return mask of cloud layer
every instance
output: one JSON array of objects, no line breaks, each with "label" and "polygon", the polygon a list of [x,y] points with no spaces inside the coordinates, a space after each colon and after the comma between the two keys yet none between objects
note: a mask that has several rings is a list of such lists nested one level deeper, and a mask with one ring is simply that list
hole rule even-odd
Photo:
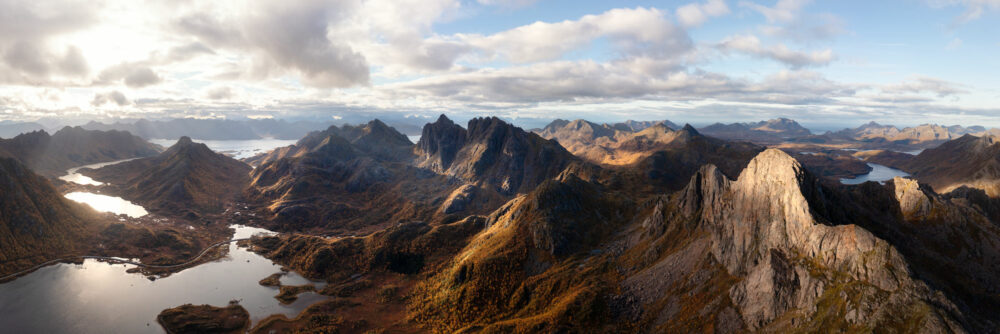
[{"label": "cloud layer", "polygon": [[[869,83],[829,79],[833,66],[863,62],[837,51],[833,42],[850,33],[843,18],[821,10],[810,0],[780,0],[776,2],[700,0],[671,7],[606,8],[571,17],[531,16],[549,4],[532,0],[419,0],[269,1],[205,0],[139,2],[114,0],[96,2],[0,0],[0,119],[29,119],[43,117],[244,117],[248,115],[331,118],[343,111],[417,114],[449,112],[538,116],[611,110],[661,116],[730,114],[734,117],[762,118],[774,114],[798,113],[820,119],[829,115],[878,116],[923,111],[941,114],[986,115],[994,109],[963,103],[965,96],[981,93],[974,87],[917,72],[906,74],[890,82]],[[962,8],[958,22],[970,22],[1000,8],[996,0],[929,0],[933,8]],[[481,17],[521,23],[473,25]],[[951,50],[957,52],[963,40],[952,36]]]}]

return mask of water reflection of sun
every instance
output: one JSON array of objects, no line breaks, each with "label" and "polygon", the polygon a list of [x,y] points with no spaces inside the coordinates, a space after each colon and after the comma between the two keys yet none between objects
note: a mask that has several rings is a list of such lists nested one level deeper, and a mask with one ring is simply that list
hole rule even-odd
[{"label": "water reflection of sun", "polygon": [[98,211],[107,212],[111,212],[117,214],[123,214],[135,218],[144,216],[149,213],[142,207],[121,198],[84,192],[73,192],[65,195],[66,198],[78,202],[87,204]]}]

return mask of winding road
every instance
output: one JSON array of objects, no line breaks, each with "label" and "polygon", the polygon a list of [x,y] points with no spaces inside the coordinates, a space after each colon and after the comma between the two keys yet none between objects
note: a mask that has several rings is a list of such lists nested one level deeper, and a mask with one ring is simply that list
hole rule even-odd
[{"label": "winding road", "polygon": [[251,238],[238,238],[225,241],[221,241],[213,244],[207,247],[196,256],[188,261],[182,263],[171,265],[156,265],[144,264],[117,257],[84,255],[85,256],[73,256],[50,260],[19,272],[0,277],[0,283],[34,271],[43,267],[53,264],[68,261],[74,259],[91,259],[102,260],[116,263],[129,264],[144,268],[165,269],[169,269],[181,267],[189,265],[201,259],[207,252],[216,247],[238,241],[248,240]]}]

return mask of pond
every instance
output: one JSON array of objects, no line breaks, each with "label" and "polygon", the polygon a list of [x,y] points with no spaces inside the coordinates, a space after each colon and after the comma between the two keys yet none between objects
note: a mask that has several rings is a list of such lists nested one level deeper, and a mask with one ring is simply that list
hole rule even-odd
[{"label": "pond", "polygon": [[[126,273],[133,265],[111,264],[88,259],[82,264],[57,264],[43,268],[0,286],[0,331],[7,333],[164,333],[156,321],[156,316],[165,309],[189,303],[197,305],[206,304],[223,307],[235,299],[249,312],[254,323],[272,314],[283,314],[292,318],[310,305],[327,297],[310,292],[299,295],[299,300],[285,306],[273,297],[279,293],[278,288],[261,286],[258,282],[269,275],[282,272],[279,265],[231,242],[228,257],[193,267],[160,279],[150,280],[141,275]],[[236,232],[232,238],[242,238],[259,233],[272,233],[263,229],[234,225]],[[314,283],[291,271],[281,278],[282,284],[297,285]]]}]

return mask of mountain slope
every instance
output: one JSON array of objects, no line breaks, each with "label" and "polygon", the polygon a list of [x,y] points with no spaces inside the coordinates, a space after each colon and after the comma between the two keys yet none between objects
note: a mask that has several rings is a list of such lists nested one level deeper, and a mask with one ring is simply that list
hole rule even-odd
[{"label": "mountain slope", "polygon": [[980,137],[967,134],[957,139],[946,142],[935,148],[927,149],[908,161],[900,162],[898,167],[910,173],[919,180],[930,185],[937,193],[945,193],[960,187],[965,186],[984,190],[989,196],[1000,197],[1000,144],[997,137],[988,135]]},{"label": "mountain slope", "polygon": [[22,269],[28,265],[61,256],[83,247],[85,231],[89,231],[98,217],[96,213],[80,204],[65,199],[47,180],[31,171],[16,160],[8,158],[0,158],[0,274],[6,274],[13,270]]},{"label": "mountain slope", "polygon": [[44,175],[52,177],[64,174],[66,169],[83,165],[131,158],[151,156],[157,154],[160,150],[159,146],[149,143],[142,139],[126,132],[116,131],[99,131],[85,130],[79,127],[65,127],[51,136],[44,131],[40,131],[23,134],[11,139],[0,140],[0,155],[5,155],[18,159],[37,172]]},{"label": "mountain slope", "polygon": [[[491,215],[482,231],[439,273],[422,283],[412,303],[414,319],[436,331],[520,332],[525,331],[621,331],[692,332],[709,330],[786,332],[847,331],[881,328],[892,331],[951,332],[975,331],[997,325],[988,320],[991,308],[978,309],[994,301],[969,300],[970,291],[990,291],[994,283],[981,283],[973,288],[960,288],[966,279],[989,282],[998,275],[985,267],[994,262],[989,244],[975,246],[947,259],[913,249],[942,242],[947,237],[902,230],[892,236],[876,224],[897,221],[891,210],[877,211],[875,203],[902,206],[911,218],[912,199],[906,195],[872,196],[871,192],[891,194],[875,183],[864,186],[877,188],[847,195],[823,186],[787,154],[773,149],[762,152],[751,161],[736,180],[729,180],[712,165],[702,168],[682,191],[637,205],[622,200],[619,193],[567,176],[544,184],[531,193],[514,199]],[[976,254],[973,261],[988,261],[939,279],[921,280],[934,270],[926,265],[936,259],[960,260],[961,254]],[[994,243],[1000,240],[995,227],[979,224],[978,231]],[[961,231],[962,225],[946,219],[950,231]],[[967,210],[939,201],[942,210]],[[919,242],[901,252],[892,242],[904,244]],[[939,291],[933,287],[949,280],[954,282]],[[969,215],[983,217],[974,211],[965,211]]]},{"label": "mountain slope", "polygon": [[204,144],[193,142],[189,137],[181,137],[178,142],[159,155],[108,166],[95,170],[84,169],[80,172],[116,187],[123,198],[140,203],[149,210],[154,210],[171,215],[186,215],[190,217],[221,211],[224,204],[238,196],[249,181],[250,167],[242,162],[212,151]]}]

